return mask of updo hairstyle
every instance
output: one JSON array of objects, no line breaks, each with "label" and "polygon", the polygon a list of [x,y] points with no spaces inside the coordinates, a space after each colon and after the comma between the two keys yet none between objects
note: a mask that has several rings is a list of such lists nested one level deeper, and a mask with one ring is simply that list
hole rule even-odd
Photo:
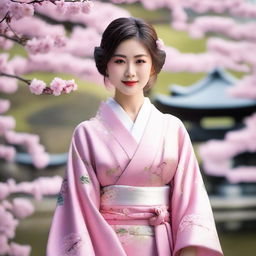
[{"label": "updo hairstyle", "polygon": [[130,17],[128,18],[119,18],[111,22],[108,26],[103,33],[101,42],[100,47],[95,47],[94,54],[97,70],[98,68],[99,73],[103,75],[105,80],[106,75],[107,65],[120,43],[126,40],[134,38],[138,39],[142,44],[146,47],[150,54],[152,59],[152,64],[155,72],[150,78],[148,83],[144,89],[147,90],[151,88],[157,77],[157,75],[161,70],[164,64],[166,55],[164,51],[157,48],[156,40],[158,39],[155,29],[152,26],[141,19]]}]

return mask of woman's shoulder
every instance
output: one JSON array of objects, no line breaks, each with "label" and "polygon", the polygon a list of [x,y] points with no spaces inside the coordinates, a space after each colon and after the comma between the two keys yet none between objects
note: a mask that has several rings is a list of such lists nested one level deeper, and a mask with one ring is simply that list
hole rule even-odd
[{"label": "woman's shoulder", "polygon": [[169,124],[170,122],[173,126],[174,124],[180,127],[184,127],[183,121],[179,118],[178,117],[168,113],[165,113],[164,115],[168,122]]},{"label": "woman's shoulder", "polygon": [[97,124],[96,124],[98,121],[96,117],[95,117],[91,118],[92,119],[82,121],[76,125],[73,131],[73,135],[74,135],[78,133],[89,131],[89,130],[94,129],[95,125],[97,126]]}]

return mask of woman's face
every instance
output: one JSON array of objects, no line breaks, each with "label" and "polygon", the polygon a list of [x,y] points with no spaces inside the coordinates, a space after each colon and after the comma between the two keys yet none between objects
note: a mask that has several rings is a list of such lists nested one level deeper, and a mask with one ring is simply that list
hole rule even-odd
[{"label": "woman's face", "polygon": [[136,94],[143,93],[143,88],[146,86],[153,71],[152,64],[152,59],[149,52],[145,46],[140,42],[136,39],[129,39],[124,41],[118,46],[109,62],[108,61],[107,70],[108,78],[110,82],[115,88],[118,92],[122,94],[131,96]]}]

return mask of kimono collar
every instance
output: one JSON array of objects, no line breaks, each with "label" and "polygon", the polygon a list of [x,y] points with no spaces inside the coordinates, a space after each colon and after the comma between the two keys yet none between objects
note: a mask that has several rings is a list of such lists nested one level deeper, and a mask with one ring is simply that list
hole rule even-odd
[{"label": "kimono collar", "polygon": [[116,102],[113,98],[109,98],[106,102],[116,115],[120,121],[124,126],[132,135],[137,142],[139,143],[140,139],[141,139],[145,129],[147,121],[149,117],[151,109],[151,105],[150,100],[146,97],[145,96],[144,101],[144,102],[140,109],[136,119],[134,123],[119,103]]}]

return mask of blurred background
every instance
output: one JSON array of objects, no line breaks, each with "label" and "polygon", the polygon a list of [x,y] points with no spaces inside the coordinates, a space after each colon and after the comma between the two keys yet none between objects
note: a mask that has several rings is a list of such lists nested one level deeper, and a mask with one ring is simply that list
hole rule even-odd
[{"label": "blurred background", "polygon": [[[221,243],[225,256],[254,256],[256,249],[256,122],[256,99],[255,52],[256,6],[253,1],[238,0],[220,1],[162,1],[131,1],[91,1],[95,6],[87,5],[82,11],[69,6],[69,11],[49,2],[33,6],[34,12],[28,17],[19,18],[13,14],[10,26],[25,43],[18,43],[12,40],[16,35],[10,30],[7,38],[3,22],[8,9],[1,9],[2,20],[0,28],[0,100],[8,100],[11,105],[0,113],[0,186],[0,206],[7,210],[14,210],[15,202],[11,205],[15,198],[27,198],[35,208],[20,218],[19,224],[12,226],[15,234],[9,236],[10,240],[18,244],[31,246],[30,256],[44,256],[47,238],[61,180],[65,171],[66,156],[73,130],[77,124],[94,116],[100,103],[112,94],[103,87],[102,78],[98,75],[92,58],[93,47],[99,45],[101,33],[110,21],[120,16],[133,16],[145,19],[155,27],[160,38],[164,41],[167,58],[166,64],[159,76],[155,86],[148,95],[153,103],[162,111],[176,115],[184,121],[190,134],[199,162],[212,205]],[[58,96],[32,94],[28,88],[29,80],[37,78],[49,85],[56,76],[66,81],[75,79],[79,89],[71,93]],[[55,36],[55,47],[57,40],[56,34],[66,37],[65,46],[47,51],[35,53],[35,43],[30,45],[27,40],[32,38],[41,39],[47,36]],[[38,160],[28,149],[29,142],[20,143],[12,140],[13,134],[5,135],[12,129],[17,134],[30,134],[39,135],[42,157]],[[9,91],[3,86],[12,82],[3,79],[15,80],[17,88]],[[11,217],[0,213],[0,226]],[[15,154],[8,150],[4,147],[14,147]],[[10,74],[17,77],[12,79],[6,75]],[[20,215],[16,213],[15,219]]]}]

